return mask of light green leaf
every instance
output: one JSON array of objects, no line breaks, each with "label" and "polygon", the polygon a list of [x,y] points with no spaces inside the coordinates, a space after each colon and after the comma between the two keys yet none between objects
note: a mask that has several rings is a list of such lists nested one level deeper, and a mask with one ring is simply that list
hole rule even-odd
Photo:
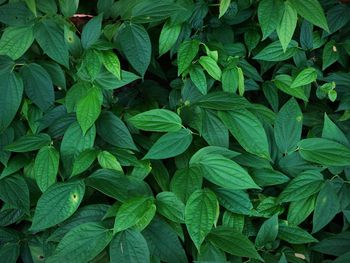
[{"label": "light green leaf", "polygon": [[175,113],[171,111],[164,109],[153,109],[136,115],[129,119],[130,123],[134,125],[138,129],[147,131],[162,132],[175,132],[180,130],[182,126],[182,122],[180,117]]},{"label": "light green leaf", "polygon": [[279,112],[275,121],[274,130],[274,135],[277,146],[280,151],[285,154],[289,152],[293,151],[297,148],[297,144],[301,137],[303,120],[303,116],[301,111],[297,102],[293,97],[288,102],[283,105]]},{"label": "light green leaf", "polygon": [[296,201],[304,199],[311,196],[316,193],[320,190],[324,183],[323,177],[321,173],[317,171],[309,170],[311,171],[306,171],[300,174],[292,180],[291,180],[287,186],[282,192],[279,197],[280,202],[285,202]]},{"label": "light green leaf", "polygon": [[350,165],[350,148],[339,143],[328,139],[320,138],[311,138],[302,140],[298,143],[299,151],[302,158],[308,161],[317,163],[322,165],[329,166],[345,166]]},{"label": "light green leaf", "polygon": [[199,50],[199,46],[200,42],[197,40],[189,40],[182,43],[181,44],[179,48],[177,56],[178,70],[178,75],[182,74],[191,64],[193,59],[195,58]]},{"label": "light green leaf", "polygon": [[208,74],[216,80],[220,81],[222,73],[221,70],[214,59],[208,56],[201,56],[199,60],[199,62],[204,69],[208,72]]},{"label": "light green leaf", "polygon": [[259,185],[256,185],[248,173],[240,166],[235,162],[221,155],[217,154],[208,154],[202,156],[199,158],[195,158],[195,155],[191,158],[190,163],[190,167],[196,166],[200,168],[204,177],[211,182],[219,186],[226,188],[235,190],[244,189],[250,189],[252,188],[259,189]]},{"label": "light green leaf", "polygon": [[198,89],[203,95],[207,94],[207,82],[205,74],[203,70],[200,66],[192,66],[189,71],[190,77],[192,81]]},{"label": "light green leaf", "polygon": [[123,170],[121,166],[116,157],[107,151],[103,151],[99,153],[97,157],[98,159],[98,161],[102,168],[114,170],[118,171],[123,172]]},{"label": "light green leaf", "polygon": [[323,10],[318,0],[291,0],[290,3],[296,10],[298,13],[300,15],[313,24],[320,27],[326,31],[329,32],[329,30],[326,18]]},{"label": "light green leaf", "polygon": [[56,182],[56,177],[58,172],[59,162],[59,154],[55,148],[51,146],[43,146],[39,151],[35,159],[34,170],[35,177],[37,184],[42,192],[45,192],[47,188],[48,188]]},{"label": "light green leaf", "polygon": [[88,91],[85,97],[81,98],[78,103],[76,113],[78,122],[83,132],[83,135],[87,134],[86,133],[91,127],[95,122],[99,116],[101,111],[101,107],[103,100],[103,95],[101,89],[98,87],[93,87],[88,90]]},{"label": "light green leaf", "polygon": [[277,26],[277,33],[282,46],[284,52],[286,52],[286,50],[291,40],[295,30],[297,23],[297,19],[298,19],[296,10],[288,3],[290,2],[285,2],[284,5],[284,13],[282,19],[278,25]]},{"label": "light green leaf", "polygon": [[190,167],[188,168],[184,168],[176,171],[173,177],[172,178],[170,185],[170,190],[174,193],[185,203],[188,199],[191,194],[195,191],[201,189],[203,180],[202,177],[200,170],[198,167]]},{"label": "light green leaf", "polygon": [[33,26],[27,26],[23,27],[7,27],[4,31],[1,37],[0,42],[0,55],[5,55],[9,56],[13,60],[19,59],[29,48],[32,44],[34,40]]},{"label": "light green leaf", "polygon": [[84,196],[85,190],[85,185],[83,181],[74,181],[72,182],[56,183],[46,190],[39,199],[35,211],[31,228],[32,231],[39,231],[44,229],[49,228],[58,224],[70,217],[78,208]]},{"label": "light green leaf", "polygon": [[263,261],[262,259],[256,250],[253,243],[244,235],[229,227],[220,226],[212,230],[208,236],[208,240],[216,246],[226,252],[235,256],[242,257],[247,257],[257,259]]},{"label": "light green leaf", "polygon": [[220,18],[225,14],[229,7],[231,3],[231,0],[220,0],[219,11],[219,18]]},{"label": "light green leaf", "polygon": [[222,75],[221,81],[222,83],[222,87],[223,91],[231,93],[235,93],[238,87],[238,68],[236,67],[232,67],[234,68],[228,68],[223,70]]},{"label": "light green leaf", "polygon": [[106,51],[102,53],[103,55],[103,64],[110,73],[111,73],[119,79],[117,80],[121,80],[121,68],[119,59],[117,55],[111,51]]},{"label": "light green leaf", "polygon": [[237,67],[238,79],[238,91],[240,96],[243,96],[245,90],[244,75],[242,69],[239,67]]},{"label": "light green leaf", "polygon": [[170,50],[175,44],[180,34],[182,26],[181,24],[172,24],[169,19],[163,26],[160,34],[159,41],[159,56],[161,56]]},{"label": "light green leaf", "polygon": [[214,193],[208,189],[195,191],[189,198],[186,204],[185,211],[185,223],[190,236],[196,247],[199,252],[200,247],[206,237],[216,222],[217,218],[217,214],[219,211],[219,206],[218,202]]},{"label": "light green leaf", "polygon": [[134,24],[124,24],[120,31],[119,30],[117,39],[122,51],[133,68],[143,77],[150,63],[151,59],[151,42],[148,34],[144,27],[140,25]]},{"label": "light green leaf", "polygon": [[166,218],[174,222],[180,223],[184,223],[184,218],[185,206],[183,202],[177,197],[175,193],[171,192],[161,192],[156,196],[157,212],[162,215]]},{"label": "light green leaf", "polygon": [[1,111],[0,118],[0,134],[10,125],[15,116],[20,105],[22,100],[23,88],[23,83],[21,78],[19,78],[17,74],[13,73],[7,74],[0,74],[0,107]]},{"label": "light green leaf", "polygon": [[62,28],[53,20],[48,19],[44,19],[36,26],[35,39],[46,54],[55,61],[67,68],[69,67],[69,58],[68,47],[64,37],[64,32]]},{"label": "light green leaf", "polygon": [[26,135],[19,138],[19,139],[8,145],[4,148],[8,151],[15,152],[28,152],[38,150],[42,147],[47,145],[51,143],[51,138],[48,134],[40,133],[42,134],[30,135]]},{"label": "light green leaf", "polygon": [[149,197],[137,197],[139,198],[134,198],[127,201],[121,205],[117,212],[113,232],[114,234],[129,228],[141,222],[146,217],[148,212],[152,210],[153,218],[155,211],[155,207],[153,199]]},{"label": "light green leaf", "polygon": [[289,224],[292,225],[298,225],[301,223],[314,211],[316,198],[316,194],[309,197],[299,200],[291,202],[289,206],[287,218]]},{"label": "light green leaf", "polygon": [[84,27],[82,31],[81,38],[81,43],[83,48],[85,49],[89,49],[92,45],[96,43],[99,38],[101,34],[102,20],[103,17],[102,14],[98,14],[100,15],[96,16],[89,21]]},{"label": "light green leaf", "polygon": [[259,2],[258,11],[258,15],[259,23],[261,27],[263,35],[263,39],[262,40],[266,39],[272,32],[274,32],[278,25],[279,25],[283,15],[284,8],[283,1],[281,0],[263,0]]},{"label": "light green leaf", "polygon": [[266,186],[277,185],[285,183],[289,181],[289,177],[278,171],[267,168],[263,168],[261,169],[257,169],[252,171],[251,173],[252,177],[256,183],[260,186],[264,187]]},{"label": "light green leaf", "polygon": [[179,155],[187,150],[190,145],[192,141],[192,135],[190,130],[186,129],[182,129],[176,132],[170,132],[160,137],[152,146],[147,153],[142,159],[165,159],[173,157]]},{"label": "light green leaf", "polygon": [[247,110],[242,110],[238,111],[219,112],[219,116],[222,121],[239,143],[246,151],[266,159],[270,159],[269,146],[266,133],[261,123],[256,116],[251,113]]},{"label": "light green leaf", "polygon": [[113,236],[112,231],[106,228],[99,223],[89,222],[90,223],[81,224],[71,230],[64,236],[51,256],[46,259],[45,262],[50,263],[59,263],[63,261],[66,262],[84,263],[89,262],[95,258],[110,242]]},{"label": "light green leaf", "polygon": [[314,215],[313,214],[312,233],[320,231],[324,227],[341,211],[340,202],[337,192],[334,186],[331,181],[327,181],[324,186],[319,193],[316,200]]},{"label": "light green leaf", "polygon": [[294,97],[299,98],[305,101],[308,101],[308,98],[307,91],[304,86],[302,86],[295,88],[291,88],[292,81],[293,81],[291,76],[284,74],[280,74],[282,75],[277,75],[274,82],[277,88],[284,92]]},{"label": "light green leaf", "polygon": [[111,263],[150,263],[150,254],[148,246],[146,241],[142,234],[136,230],[130,229],[118,233],[111,242],[109,247],[110,257]]},{"label": "light green leaf", "polygon": [[95,149],[86,149],[78,155],[74,162],[71,176],[74,176],[79,174],[85,171],[90,167],[97,157],[98,153]]},{"label": "light green leaf", "polygon": [[299,73],[293,81],[291,85],[291,88],[295,88],[297,87],[306,85],[311,83],[317,79],[317,73],[315,69],[316,68],[306,68]]}]

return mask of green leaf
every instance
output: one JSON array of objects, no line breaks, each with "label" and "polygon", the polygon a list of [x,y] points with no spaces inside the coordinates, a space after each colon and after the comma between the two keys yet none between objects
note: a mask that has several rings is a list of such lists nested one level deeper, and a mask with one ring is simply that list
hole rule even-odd
[{"label": "green leaf", "polygon": [[255,243],[257,247],[262,247],[267,244],[273,242],[277,238],[279,226],[278,221],[278,214],[274,214],[271,218],[268,219],[262,224],[256,237]]},{"label": "green leaf", "polygon": [[8,242],[1,246],[0,251],[0,256],[1,258],[5,258],[7,263],[16,263],[18,260],[19,255],[20,257],[20,245],[17,243]]},{"label": "green leaf", "polygon": [[83,181],[72,181],[74,182],[57,183],[48,188],[39,199],[36,207],[31,228],[32,231],[39,231],[56,225],[62,222],[71,216],[78,208],[84,196],[85,190],[85,185]]},{"label": "green leaf", "polygon": [[180,223],[184,223],[185,216],[184,218],[185,207],[184,203],[172,192],[161,192],[156,196],[157,212],[162,215],[166,218],[174,222]]},{"label": "green leaf", "polygon": [[235,190],[224,188],[215,188],[213,189],[217,197],[220,205],[227,209],[230,212],[238,214],[251,215],[252,210],[253,206],[249,198],[249,196],[245,191],[241,190]]},{"label": "green leaf", "polygon": [[81,64],[80,69],[79,67],[78,75],[81,79],[92,82],[93,81],[98,77],[101,71],[102,63],[102,55],[94,50],[90,49],[86,51]]},{"label": "green leaf", "polygon": [[201,170],[196,167],[191,167],[187,168],[184,168],[176,171],[171,181],[170,186],[171,191],[175,193],[184,203],[188,200],[189,196],[195,191],[201,189],[203,180],[200,171]]},{"label": "green leaf", "polygon": [[150,254],[149,249],[147,243],[145,239],[141,233],[137,231],[132,229],[128,229],[119,233],[114,237],[109,246],[110,256],[111,263],[139,263],[143,262],[146,263],[150,263]]},{"label": "green leaf", "polygon": [[34,18],[33,13],[28,9],[27,5],[23,2],[11,2],[3,5],[4,1],[1,1],[0,14],[0,22],[11,26],[24,26],[30,24]]},{"label": "green leaf", "polygon": [[88,177],[85,181],[87,185],[96,189],[106,195],[113,198],[119,200],[117,201],[125,202],[135,197],[146,196],[151,196],[151,190],[147,184],[143,181],[139,179],[132,176],[126,176],[120,172],[114,170],[102,169],[96,171]]},{"label": "green leaf", "polygon": [[277,75],[274,82],[277,88],[290,95],[294,97],[299,98],[305,101],[308,101],[308,97],[307,92],[304,86],[302,86],[295,88],[291,88],[292,81],[293,81],[291,76],[283,74],[279,75]]},{"label": "green leaf", "polygon": [[67,174],[67,175],[71,175],[74,161],[80,153],[87,149],[91,149],[93,147],[96,134],[96,130],[93,125],[93,127],[89,129],[87,133],[84,136],[78,123],[74,121],[68,128],[64,134],[61,144],[60,152],[62,161],[63,162],[63,166]]},{"label": "green leaf", "polygon": [[284,52],[286,52],[287,48],[289,44],[292,39],[297,23],[297,19],[298,19],[296,10],[288,3],[290,2],[285,2],[284,5],[284,11],[282,19],[278,25],[277,26],[277,33],[282,46]]},{"label": "green leaf", "polygon": [[0,106],[1,110],[0,119],[0,134],[10,125],[15,116],[20,105],[22,100],[23,88],[23,83],[21,78],[19,78],[17,74],[13,73],[7,74],[0,74]]},{"label": "green leaf", "polygon": [[78,155],[74,162],[71,176],[74,176],[79,174],[85,171],[90,167],[97,157],[98,153],[95,149],[86,149]]},{"label": "green leaf", "polygon": [[231,93],[235,93],[238,87],[238,69],[237,67],[233,67],[233,68],[224,69],[222,73],[222,79],[221,77],[222,87],[223,91]]},{"label": "green leaf", "polygon": [[122,70],[121,73],[121,80],[118,80],[118,78],[108,72],[100,72],[95,81],[100,86],[104,89],[107,90],[112,90],[120,88],[135,81],[136,80],[140,79],[140,77],[134,73]]},{"label": "green leaf", "polygon": [[117,80],[121,80],[121,68],[119,59],[117,55],[111,51],[107,51],[102,53],[103,57],[103,64],[110,73],[111,73],[119,79]]},{"label": "green leaf", "polygon": [[296,10],[298,13],[300,15],[313,24],[320,27],[326,31],[329,32],[329,30],[326,18],[324,14],[324,12],[318,0],[291,0],[290,3]]},{"label": "green leaf", "polygon": [[140,25],[134,24],[124,24],[118,33],[118,42],[121,48],[121,50],[133,68],[143,77],[150,63],[151,59],[151,42],[148,34],[144,27]]},{"label": "green leaf", "polygon": [[207,94],[207,82],[205,74],[202,68],[198,66],[192,66],[189,71],[190,77],[192,81],[198,89],[203,95]]},{"label": "green leaf", "polygon": [[328,139],[339,142],[340,143],[345,145],[349,145],[349,142],[347,138],[344,134],[342,130],[334,123],[332,121],[325,112],[324,119],[324,123],[322,133],[322,137]]},{"label": "green leaf", "polygon": [[311,195],[313,196],[296,201],[291,202],[288,210],[288,214],[287,219],[289,224],[294,225],[298,225],[304,221],[314,210],[315,207],[316,195]]},{"label": "green leaf", "polygon": [[314,162],[322,165],[329,166],[343,166],[350,165],[350,148],[339,143],[334,141],[322,138],[311,138],[302,140],[298,143],[299,151],[302,158],[310,162]]},{"label": "green leaf", "polygon": [[297,201],[311,196],[316,193],[320,190],[324,183],[323,177],[321,173],[317,171],[311,171],[306,171],[300,174],[292,180],[291,180],[287,186],[282,192],[279,197],[279,201],[283,202]]},{"label": "green leaf", "polygon": [[47,110],[50,107],[54,104],[55,97],[53,84],[50,76],[45,69],[41,66],[35,63],[31,63],[22,67],[20,72],[22,76],[24,85],[25,92],[30,99],[43,111]]},{"label": "green leaf", "polygon": [[74,15],[76,12],[78,8],[79,2],[79,0],[59,0],[59,5],[61,13],[66,17],[70,17]]},{"label": "green leaf", "polygon": [[313,217],[312,232],[313,233],[320,231],[324,227],[340,212],[341,212],[340,201],[337,194],[336,190],[333,185],[332,182],[328,181],[321,190],[318,195],[316,200],[315,209]]},{"label": "green leaf", "polygon": [[303,116],[301,111],[297,102],[293,97],[288,102],[283,105],[279,112],[275,121],[274,130],[274,135],[277,146],[280,151],[285,154],[289,152],[293,151],[297,148],[297,144],[301,137],[303,120]]},{"label": "green leaf", "polygon": [[326,42],[328,43],[324,46],[322,56],[322,70],[324,70],[336,62],[339,58],[339,53],[337,48],[336,43],[334,40],[330,40],[332,41]]},{"label": "green leaf", "polygon": [[207,110],[202,110],[202,135],[209,145],[214,146],[219,146],[223,147],[228,148],[229,144],[229,135],[228,130],[214,112]]},{"label": "green leaf", "polygon": [[101,111],[101,107],[103,100],[103,95],[101,89],[98,87],[93,87],[88,90],[88,91],[85,97],[84,97],[80,99],[77,105],[77,111],[76,109],[77,119],[79,124],[82,129],[84,136],[86,133],[91,127],[95,122],[99,116]]},{"label": "green leaf", "polygon": [[180,34],[182,26],[181,24],[174,24],[169,21],[171,20],[168,20],[163,26],[160,34],[159,41],[159,56],[161,56],[170,50],[175,44]]},{"label": "green leaf", "polygon": [[26,152],[38,150],[38,149],[51,143],[51,138],[48,134],[40,133],[42,134],[32,135],[26,135],[19,138],[19,139],[12,143],[6,146],[6,150],[8,151],[15,152]]},{"label": "green leaf", "polygon": [[185,223],[190,236],[196,247],[199,252],[201,245],[208,234],[211,230],[214,224],[216,224],[217,219],[217,215],[219,207],[218,202],[214,193],[208,189],[198,190],[192,193],[188,200],[186,204],[185,211]]},{"label": "green leaf", "polygon": [[279,227],[278,238],[279,238],[291,244],[305,244],[314,242],[318,242],[318,240],[316,239],[306,231],[301,228],[297,226],[293,226],[283,225],[280,224]]},{"label": "green leaf", "polygon": [[201,170],[204,177],[211,182],[219,186],[226,188],[235,190],[244,189],[250,189],[252,188],[259,189],[259,185],[256,185],[248,173],[240,166],[235,162],[221,155],[217,154],[206,154],[197,159],[195,155],[190,159],[190,166],[198,166]]},{"label": "green leaf", "polygon": [[79,263],[83,263],[88,262],[92,260],[109,244],[112,239],[113,235],[111,230],[107,229],[99,223],[89,222],[90,223],[81,224],[74,228],[65,235],[59,243],[53,254],[48,258],[47,258],[45,262],[52,263],[58,263],[63,261],[67,262],[67,261]]},{"label": "green leaf", "polygon": [[153,109],[136,115],[129,119],[130,123],[134,125],[138,129],[147,131],[162,132],[175,132],[180,130],[182,126],[182,122],[180,117],[175,113],[171,111],[164,109]]},{"label": "green leaf", "polygon": [[143,221],[147,215],[148,212],[151,211],[154,217],[155,211],[155,207],[153,199],[149,197],[139,197],[137,198],[131,199],[122,204],[120,208],[118,209],[115,220],[113,232],[114,234],[134,226],[139,223]]},{"label": "green leaf", "polygon": [[278,26],[279,25],[283,15],[284,8],[284,4],[282,0],[263,0],[259,2],[258,10],[258,14],[259,24],[260,24],[263,35],[263,39],[262,40],[266,39]]},{"label": "green leaf", "polygon": [[264,187],[266,186],[277,185],[285,183],[289,181],[289,177],[280,172],[279,171],[266,168],[261,168],[263,169],[257,169],[252,171],[251,173],[252,177],[256,183],[260,186]]},{"label": "green leaf", "polygon": [[89,21],[84,27],[82,31],[81,38],[81,43],[83,48],[85,49],[89,49],[92,45],[96,43],[99,38],[101,34],[102,20],[103,17],[102,14],[98,14],[100,15],[96,16]]},{"label": "green leaf", "polygon": [[165,159],[173,157],[179,155],[187,150],[190,145],[192,141],[192,135],[190,130],[186,129],[182,129],[176,132],[170,132],[160,137],[152,146],[147,153],[142,159]]},{"label": "green leaf", "polygon": [[27,26],[23,27],[7,27],[4,31],[1,37],[0,42],[0,55],[5,55],[9,56],[13,60],[19,59],[30,47],[34,41],[34,37],[33,26]]},{"label": "green leaf", "polygon": [[177,56],[178,70],[178,75],[182,74],[191,64],[193,60],[196,56],[199,50],[199,46],[200,42],[197,40],[189,40],[182,43],[181,44],[179,48]]},{"label": "green leaf", "polygon": [[220,81],[222,73],[221,70],[214,59],[208,56],[201,56],[199,60],[199,62],[204,69],[208,72],[208,74],[216,80]]},{"label": "green leaf", "polygon": [[108,143],[112,145],[117,147],[135,150],[137,149],[134,143],[131,135],[128,129],[122,120],[115,115],[111,112],[107,111],[101,114],[96,124],[97,128],[97,132],[100,137]]},{"label": "green leaf", "polygon": [[11,207],[20,209],[22,211],[27,214],[29,214],[30,202],[30,194],[28,186],[23,176],[17,175],[13,175],[0,179],[0,198],[3,202]]},{"label": "green leaf", "polygon": [[313,68],[306,68],[299,73],[293,81],[291,87],[291,88],[295,88],[301,86],[303,86],[309,84],[313,82],[317,79],[317,73],[315,69]]},{"label": "green leaf", "polygon": [[262,259],[256,250],[252,242],[244,235],[238,232],[232,228],[221,226],[212,230],[208,236],[208,240],[217,247],[230,254],[240,257],[247,257],[257,259],[263,261]]},{"label": "green leaf", "polygon": [[346,231],[326,237],[317,244],[315,244],[312,248],[312,250],[328,255],[340,256],[348,252],[350,247],[350,242],[349,244],[350,237],[350,233],[349,231]]},{"label": "green leaf", "polygon": [[270,159],[269,146],[266,133],[261,123],[256,116],[251,113],[247,110],[241,110],[239,111],[219,112],[218,115],[230,132],[235,138],[239,143],[246,151],[266,159]]},{"label": "green leaf", "polygon": [[44,19],[36,26],[35,37],[36,40],[44,52],[46,54],[52,59],[67,68],[69,67],[69,58],[68,47],[64,38],[64,32],[62,28],[53,20],[48,19]]},{"label": "green leaf", "polygon": [[123,170],[120,164],[114,155],[113,155],[107,151],[103,151],[99,153],[97,157],[98,159],[98,161],[102,168],[114,170],[118,171],[123,172]]},{"label": "green leaf", "polygon": [[249,106],[250,105],[248,101],[244,98],[235,94],[230,93],[226,92],[212,92],[202,97],[201,98],[196,104],[203,108],[205,108],[217,110],[240,110],[245,108]]},{"label": "green leaf", "polygon": [[238,87],[239,95],[242,96],[243,96],[245,89],[244,77],[242,69],[239,67],[237,67],[238,79]]},{"label": "green leaf", "polygon": [[42,192],[44,192],[52,185],[56,182],[56,177],[58,172],[59,160],[59,154],[55,148],[51,146],[43,146],[39,151],[35,159],[34,170],[35,177],[37,184]]},{"label": "green leaf", "polygon": [[276,41],[268,45],[256,55],[253,58],[257,60],[270,61],[281,61],[286,60],[294,56],[298,50],[298,44],[296,41],[292,40],[287,47],[288,48],[284,51],[280,42],[281,41]]},{"label": "green leaf", "polygon": [[226,13],[230,6],[231,2],[231,0],[220,0],[219,11],[219,18],[220,18]]}]

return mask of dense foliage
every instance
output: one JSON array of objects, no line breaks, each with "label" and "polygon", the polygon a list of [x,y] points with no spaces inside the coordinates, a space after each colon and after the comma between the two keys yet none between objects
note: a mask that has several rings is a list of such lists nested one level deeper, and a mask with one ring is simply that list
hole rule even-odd
[{"label": "dense foliage", "polygon": [[5,263],[18,262],[32,263],[95,262],[135,263],[160,262],[260,262],[275,263],[328,262],[343,263],[350,262],[350,63],[350,6],[335,0],[112,0],[85,1],[73,0],[0,0],[0,23],[2,31],[0,42],[0,261]]}]

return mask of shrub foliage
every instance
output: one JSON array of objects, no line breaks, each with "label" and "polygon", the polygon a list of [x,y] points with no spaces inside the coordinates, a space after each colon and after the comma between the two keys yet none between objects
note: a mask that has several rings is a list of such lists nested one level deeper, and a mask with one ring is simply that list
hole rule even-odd
[{"label": "shrub foliage", "polygon": [[0,19],[2,32],[0,42],[0,260],[5,263],[119,262],[266,262],[270,263],[303,262],[350,262],[350,125],[350,77],[349,70],[350,40],[350,6],[335,0],[117,0],[80,1],[76,0],[0,0]]}]

